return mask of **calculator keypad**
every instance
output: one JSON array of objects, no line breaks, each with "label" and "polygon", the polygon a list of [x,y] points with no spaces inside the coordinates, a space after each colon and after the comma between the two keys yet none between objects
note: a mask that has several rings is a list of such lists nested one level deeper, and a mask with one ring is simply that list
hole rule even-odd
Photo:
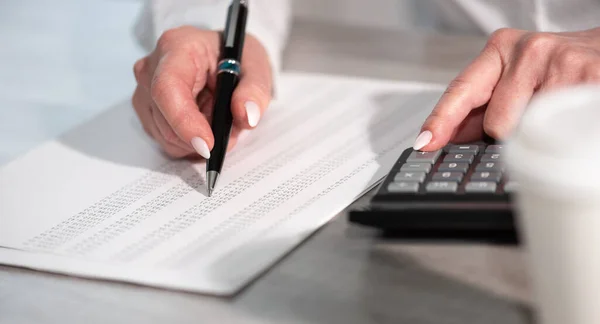
[{"label": "calculator keypad", "polygon": [[503,172],[503,168],[501,164],[498,162],[482,162],[477,165],[475,170],[479,172],[487,171],[488,172]]},{"label": "calculator keypad", "polygon": [[471,181],[478,182],[491,182],[496,183],[500,182],[502,174],[498,172],[489,172],[485,171],[483,172],[476,172],[471,175]]},{"label": "calculator keypad", "polygon": [[465,163],[469,164],[472,163],[475,156],[475,154],[469,153],[451,153],[447,155],[446,155],[443,161],[447,163],[453,163],[451,162],[461,163]]},{"label": "calculator keypad", "polygon": [[450,163],[443,163],[439,165],[438,170],[438,171],[443,172],[458,172],[465,173],[468,171],[469,167],[469,163],[459,163],[454,162]]},{"label": "calculator keypad", "polygon": [[497,183],[487,182],[468,182],[465,188],[466,193],[467,192],[488,193],[492,193],[496,192]]},{"label": "calculator keypad", "polygon": [[395,181],[402,182],[416,182],[420,183],[424,181],[426,176],[426,172],[398,172],[394,178]]},{"label": "calculator keypad", "polygon": [[407,162],[411,162],[424,163],[434,164],[437,160],[441,154],[441,151],[429,152],[413,151],[409,157],[408,156]]},{"label": "calculator keypad", "polygon": [[388,192],[395,193],[451,193],[462,194],[466,193],[491,194],[500,194],[512,192],[517,189],[517,184],[512,181],[508,181],[501,161],[503,145],[450,145],[441,150],[430,152],[412,151],[406,160],[397,168],[392,180],[388,185]]},{"label": "calculator keypad", "polygon": [[487,145],[485,152],[488,153],[500,153],[503,149],[504,146],[502,145],[489,145],[488,147]]},{"label": "calculator keypad", "polygon": [[444,193],[451,193],[456,192],[458,188],[458,184],[455,182],[450,182],[434,181],[427,184],[426,189],[427,192]]},{"label": "calculator keypad", "polygon": [[419,183],[415,182],[392,182],[388,187],[388,191],[395,193],[414,193],[418,192],[419,188]]},{"label": "calculator keypad", "polygon": [[432,164],[428,163],[407,163],[403,165],[402,164],[401,171],[406,172],[428,172],[431,170]]},{"label": "calculator keypad", "polygon": [[477,145],[456,145],[449,148],[449,153],[453,154],[460,153],[468,153],[475,154],[475,155],[479,153],[479,146]]},{"label": "calculator keypad", "polygon": [[500,153],[486,153],[488,154],[484,154],[481,159],[481,162],[495,162],[500,161],[501,155]]},{"label": "calculator keypad", "polygon": [[458,182],[460,182],[463,178],[463,173],[459,172],[438,172],[433,174],[432,180],[435,181]]}]

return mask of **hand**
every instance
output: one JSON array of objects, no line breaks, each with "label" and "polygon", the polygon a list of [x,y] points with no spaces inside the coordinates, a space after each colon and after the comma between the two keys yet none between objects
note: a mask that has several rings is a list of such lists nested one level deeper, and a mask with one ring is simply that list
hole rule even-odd
[{"label": "hand", "polygon": [[[216,81],[216,70],[220,55],[220,38],[218,32],[201,30],[191,27],[182,27],[167,31],[160,38],[154,51],[146,57],[136,62],[134,68],[137,86],[132,99],[133,106],[145,130],[162,148],[171,157],[178,158],[198,154],[204,158],[209,158],[214,141],[210,125]],[[270,63],[266,51],[257,39],[250,35],[246,37],[241,69],[241,78],[232,99],[232,111],[234,123],[228,148],[233,147],[241,130],[254,128],[271,101],[272,77]]]},{"label": "hand", "polygon": [[553,89],[578,83],[593,83],[600,82],[600,28],[585,31],[564,33],[548,33],[530,32],[512,29],[501,29],[493,34],[480,54],[457,78],[452,81],[436,106],[421,128],[421,133],[415,142],[414,148],[427,151],[440,149],[449,142],[462,143],[480,139],[486,134],[498,140],[506,139],[518,123],[525,108],[534,93]]}]

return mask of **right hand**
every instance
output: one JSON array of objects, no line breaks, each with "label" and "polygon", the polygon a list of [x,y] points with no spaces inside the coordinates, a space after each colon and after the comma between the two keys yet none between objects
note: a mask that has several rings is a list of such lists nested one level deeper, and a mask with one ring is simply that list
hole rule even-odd
[{"label": "right hand", "polygon": [[497,31],[491,36],[480,55],[453,80],[422,127],[413,147],[415,150],[432,151],[440,149],[449,143],[466,143],[483,139],[487,135],[499,141],[505,141],[509,138],[518,125],[532,97],[537,94],[583,83],[600,84],[600,27],[583,31],[548,33],[504,28]]},{"label": "right hand", "polygon": [[[202,30],[192,27],[181,27],[164,32],[158,41],[154,51],[134,64],[134,70],[137,86],[132,99],[133,106],[145,130],[162,148],[169,157],[179,158],[197,154],[204,158],[209,158],[214,142],[210,124],[216,83],[216,70],[220,55],[220,38],[218,32]],[[266,51],[260,42],[251,35],[247,35],[242,60],[240,81],[233,95],[231,106],[234,122],[228,148],[235,146],[238,135],[242,130],[254,128],[269,105],[272,91],[272,74],[270,62]]]}]

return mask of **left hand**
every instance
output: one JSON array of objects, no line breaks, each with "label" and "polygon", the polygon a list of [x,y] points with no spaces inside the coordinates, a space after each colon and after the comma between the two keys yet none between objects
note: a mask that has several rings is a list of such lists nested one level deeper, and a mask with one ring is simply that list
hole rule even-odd
[{"label": "left hand", "polygon": [[600,83],[600,28],[577,32],[551,33],[531,32],[513,29],[500,29],[493,34],[480,54],[472,63],[453,80],[422,127],[414,146],[416,150],[430,151],[440,149],[450,142],[461,143],[479,140],[486,134],[498,140],[506,139],[518,123],[521,116],[532,96],[537,92],[550,90],[578,83]]}]

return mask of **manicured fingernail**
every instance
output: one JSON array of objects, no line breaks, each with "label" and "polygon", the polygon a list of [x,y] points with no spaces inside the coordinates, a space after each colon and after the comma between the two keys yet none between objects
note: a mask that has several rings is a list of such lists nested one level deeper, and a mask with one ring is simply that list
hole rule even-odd
[{"label": "manicured fingernail", "polygon": [[258,123],[260,119],[260,110],[259,106],[255,102],[249,101],[245,103],[245,107],[247,116],[248,123],[251,127],[255,127]]},{"label": "manicured fingernail", "polygon": [[419,150],[428,144],[431,140],[433,136],[432,132],[428,131],[424,131],[417,137],[413,146],[414,151],[415,150]]},{"label": "manicured fingernail", "polygon": [[191,140],[191,143],[194,148],[199,155],[206,159],[210,159],[210,151],[206,142],[202,139],[198,137],[196,137]]}]

